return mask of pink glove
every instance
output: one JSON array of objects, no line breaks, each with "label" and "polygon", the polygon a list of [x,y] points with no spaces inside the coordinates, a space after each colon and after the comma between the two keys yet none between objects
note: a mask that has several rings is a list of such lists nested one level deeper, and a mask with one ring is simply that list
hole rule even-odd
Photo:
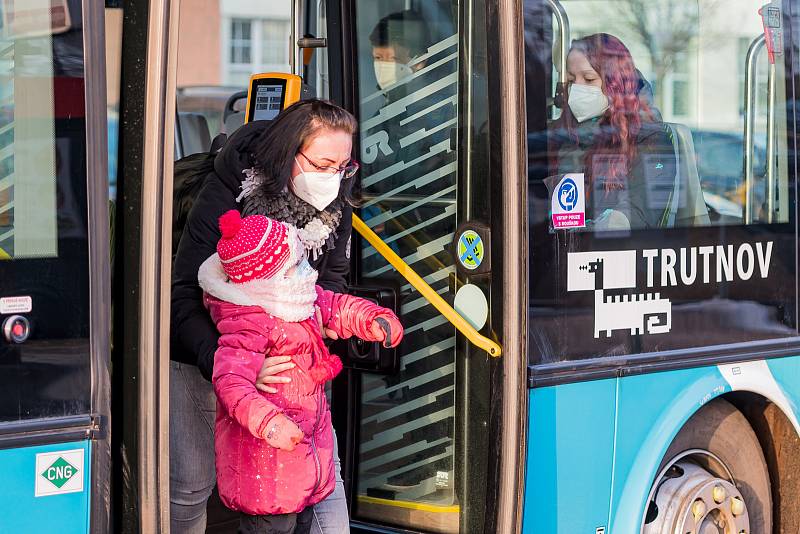
[{"label": "pink glove", "polygon": [[262,436],[270,446],[287,451],[292,451],[299,442],[303,439],[304,435],[298,426],[290,419],[284,415],[279,413],[270,419],[263,431]]},{"label": "pink glove", "polygon": [[376,341],[381,341],[384,347],[389,348],[396,347],[401,341],[403,337],[403,328],[396,316],[392,313],[378,315],[372,323],[371,330]]}]

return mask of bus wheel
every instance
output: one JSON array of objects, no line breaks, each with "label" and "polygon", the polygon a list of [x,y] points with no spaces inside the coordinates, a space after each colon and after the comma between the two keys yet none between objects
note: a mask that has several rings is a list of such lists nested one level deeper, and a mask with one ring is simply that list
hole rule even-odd
[{"label": "bus wheel", "polygon": [[681,533],[704,534],[759,534],[772,532],[772,510],[769,474],[761,447],[753,430],[743,414],[728,402],[719,398],[705,406],[690,418],[671,444],[660,467],[648,499],[648,507],[641,530],[642,534],[668,534]]}]

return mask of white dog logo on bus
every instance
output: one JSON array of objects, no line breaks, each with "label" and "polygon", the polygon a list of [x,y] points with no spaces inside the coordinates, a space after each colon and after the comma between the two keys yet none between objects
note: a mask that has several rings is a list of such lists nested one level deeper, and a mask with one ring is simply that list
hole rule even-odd
[{"label": "white dog logo on bus", "polygon": [[594,291],[594,337],[599,339],[601,332],[610,338],[613,331],[624,330],[636,335],[669,333],[672,323],[672,303],[658,291],[631,293],[630,289],[637,289],[637,258],[645,262],[648,288],[688,285],[701,282],[707,284],[714,280],[718,282],[749,279],[757,272],[763,279],[768,277],[773,245],[772,241],[764,243],[718,246],[687,247],[678,249],[645,249],[640,252],[635,250],[568,253],[567,291]]}]

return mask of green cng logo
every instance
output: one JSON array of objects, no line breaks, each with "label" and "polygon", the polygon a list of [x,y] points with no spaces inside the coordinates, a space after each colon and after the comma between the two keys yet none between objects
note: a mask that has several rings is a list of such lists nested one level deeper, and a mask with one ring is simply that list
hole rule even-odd
[{"label": "green cng logo", "polygon": [[60,489],[75,475],[77,471],[75,467],[68,463],[63,457],[59,456],[57,460],[40,475],[48,480],[55,486]]},{"label": "green cng logo", "polygon": [[84,449],[79,449],[36,454],[36,470],[35,493],[36,497],[78,492],[82,492],[84,485]]}]

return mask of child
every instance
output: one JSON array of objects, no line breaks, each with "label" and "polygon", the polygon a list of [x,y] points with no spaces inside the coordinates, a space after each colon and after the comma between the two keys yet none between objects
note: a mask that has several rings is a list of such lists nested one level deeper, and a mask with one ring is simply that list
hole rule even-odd
[{"label": "child", "polygon": [[[218,399],[215,435],[215,446],[218,489],[225,506],[241,512],[239,533],[309,533],[314,506],[334,490],[333,441],[330,415],[322,385],[341,371],[342,362],[325,347],[314,308],[320,308],[323,326],[335,331],[342,339],[354,335],[369,341],[383,341],[385,346],[396,346],[402,338],[402,327],[393,312],[362,299],[325,290],[315,285],[318,273],[309,265],[296,228],[257,214],[243,218],[233,209],[220,218],[221,237],[215,254],[202,264],[197,276],[205,294],[203,299],[221,335],[214,361],[213,384]],[[286,372],[292,382],[280,385],[278,394],[261,393],[254,384],[266,356],[291,356],[296,368]]]}]

